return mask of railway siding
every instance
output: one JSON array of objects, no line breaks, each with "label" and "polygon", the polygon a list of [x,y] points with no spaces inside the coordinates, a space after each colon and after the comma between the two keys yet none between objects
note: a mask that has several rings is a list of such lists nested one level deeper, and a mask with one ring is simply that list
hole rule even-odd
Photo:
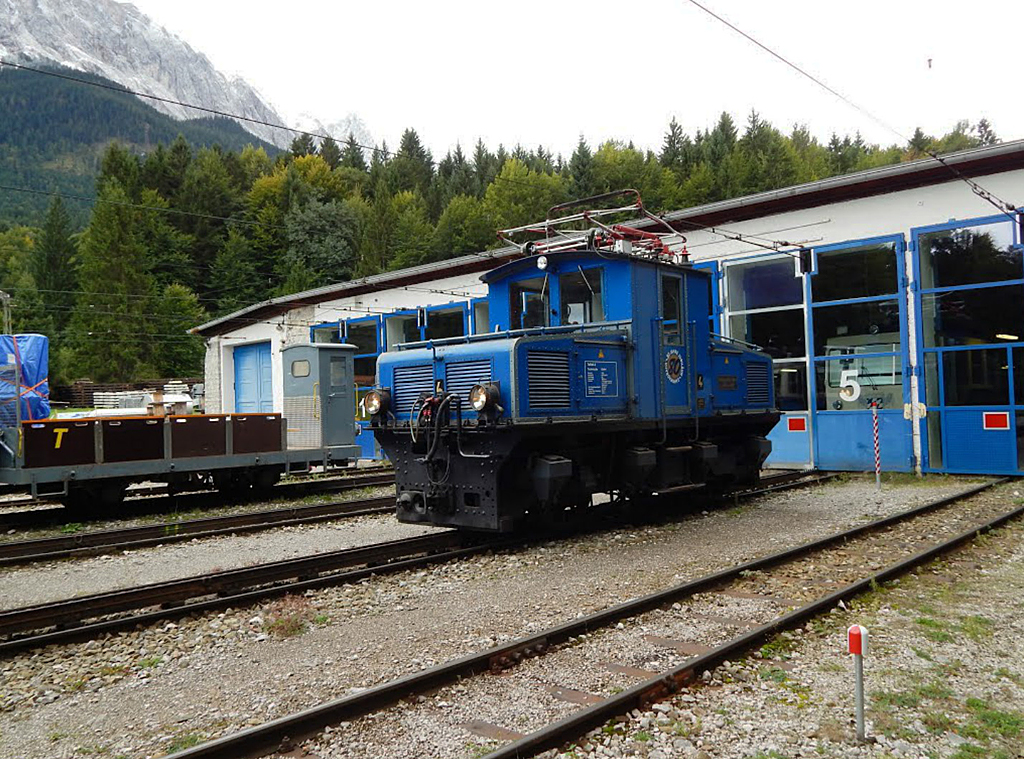
[{"label": "railway siding", "polygon": [[[885,586],[790,633],[785,633],[751,655],[722,665],[704,675],[700,684],[645,711],[637,710],[590,733],[567,755],[576,758],[638,755],[690,757],[808,756],[845,757],[854,754],[877,757],[1020,757],[1024,739],[1024,624],[1020,622],[1021,596],[1024,591],[1024,526],[1019,521],[950,557],[930,564],[912,576]],[[861,623],[871,631],[871,652],[866,664],[867,719],[872,743],[858,750],[853,741],[852,664],[844,654],[846,627]]]},{"label": "railway siding", "polygon": [[[568,618],[572,610],[591,611],[677,581],[895,511],[964,488],[964,482],[937,480],[921,486],[890,487],[879,498],[868,484],[857,481],[775,494],[735,508],[687,519],[676,525],[634,528],[453,562],[425,572],[405,573],[352,586],[322,591],[308,597],[319,618],[303,636],[279,640],[252,622],[263,610],[243,609],[183,622],[172,630],[156,629],[118,635],[93,646],[53,647],[0,665],[20,696],[10,713],[20,715],[15,725],[0,714],[0,730],[30,757],[33,741],[44,756],[46,724],[55,720],[77,726],[88,713],[94,721],[60,743],[67,746],[103,735],[112,753],[159,753],[170,730],[206,738],[317,703],[368,685],[510,639]],[[94,673],[113,664],[106,654],[141,661],[141,652],[164,659],[145,674],[133,670],[115,683],[106,684]],[[53,664],[70,661],[88,677],[80,691],[67,690],[52,670]],[[195,703],[184,709],[173,693],[199,693]],[[459,732],[460,746],[473,738]],[[110,735],[132,736],[117,743]]]}]

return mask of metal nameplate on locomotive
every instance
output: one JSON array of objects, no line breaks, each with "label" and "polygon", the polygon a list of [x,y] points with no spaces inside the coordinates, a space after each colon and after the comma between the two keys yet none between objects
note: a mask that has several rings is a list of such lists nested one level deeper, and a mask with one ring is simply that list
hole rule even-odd
[{"label": "metal nameplate on locomotive", "polygon": [[587,360],[585,364],[585,393],[587,397],[615,397],[619,395],[617,363],[613,361]]},{"label": "metal nameplate on locomotive", "polygon": [[718,376],[717,380],[718,390],[736,390],[738,386],[738,380],[736,375],[723,375]]}]

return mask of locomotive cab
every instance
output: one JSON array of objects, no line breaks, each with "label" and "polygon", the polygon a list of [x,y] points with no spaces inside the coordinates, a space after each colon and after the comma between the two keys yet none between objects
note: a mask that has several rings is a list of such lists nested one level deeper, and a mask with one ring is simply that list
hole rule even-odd
[{"label": "locomotive cab", "polygon": [[366,399],[374,434],[396,469],[399,520],[504,532],[534,518],[550,519],[589,507],[596,492],[631,498],[709,484],[754,483],[771,446],[764,437],[777,420],[770,358],[750,346],[710,334],[708,274],[672,257],[635,255],[622,245],[600,250],[591,236],[581,249],[546,251],[509,262],[480,277],[487,285],[491,333],[401,345],[378,359],[378,387]]}]

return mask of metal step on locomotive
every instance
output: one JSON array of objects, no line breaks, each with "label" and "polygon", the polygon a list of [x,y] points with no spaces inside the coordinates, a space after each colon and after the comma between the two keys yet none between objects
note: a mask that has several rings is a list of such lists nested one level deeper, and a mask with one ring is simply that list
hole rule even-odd
[{"label": "metal step on locomotive", "polygon": [[0,356],[7,357],[0,367],[0,483],[29,491],[33,496],[57,498],[77,510],[108,509],[122,503],[128,483],[139,481],[166,481],[175,489],[214,488],[234,494],[273,486],[283,473],[308,472],[313,466],[343,467],[360,455],[355,436],[352,345],[296,345],[281,350],[285,413],[169,414],[50,418],[47,375],[48,341],[43,335],[0,335]]},{"label": "metal step on locomotive", "polygon": [[396,468],[398,520],[492,531],[510,531],[537,517],[547,520],[591,504],[594,493],[608,493],[614,498],[643,496],[704,485],[754,484],[771,447],[765,436],[777,422],[771,359],[753,346],[710,333],[708,274],[690,266],[681,234],[638,229],[636,217],[651,229],[664,222],[646,211],[637,192],[625,191],[554,207],[543,222],[500,232],[499,237],[520,247],[523,257],[485,273],[492,333],[405,344],[379,357],[377,386],[364,400],[376,438]]}]

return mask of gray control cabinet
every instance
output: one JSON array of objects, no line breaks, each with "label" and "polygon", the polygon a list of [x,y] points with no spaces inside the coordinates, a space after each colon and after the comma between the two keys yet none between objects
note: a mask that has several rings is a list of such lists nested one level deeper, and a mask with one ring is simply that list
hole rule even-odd
[{"label": "gray control cabinet", "polygon": [[287,445],[289,449],[315,448],[354,445],[355,429],[353,418],[355,406],[355,390],[353,366],[354,345],[322,343],[294,345],[282,349],[284,384],[284,404],[283,411],[287,426]]}]

